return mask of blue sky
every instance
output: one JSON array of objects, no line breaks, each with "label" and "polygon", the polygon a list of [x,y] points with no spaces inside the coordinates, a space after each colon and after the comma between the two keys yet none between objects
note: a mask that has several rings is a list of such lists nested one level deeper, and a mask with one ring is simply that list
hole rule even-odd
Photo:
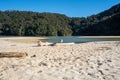
[{"label": "blue sky", "polygon": [[112,6],[116,4],[120,3],[120,0],[0,0],[0,10],[4,11],[5,10],[16,10],[27,11],[42,12],[48,12],[57,13],[64,14],[70,17],[85,17],[89,16],[93,14],[96,14],[100,12],[110,8]]}]

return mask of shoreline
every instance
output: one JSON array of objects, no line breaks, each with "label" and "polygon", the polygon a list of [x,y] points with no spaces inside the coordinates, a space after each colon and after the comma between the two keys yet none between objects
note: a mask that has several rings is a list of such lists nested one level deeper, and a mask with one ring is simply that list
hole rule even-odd
[{"label": "shoreline", "polygon": [[47,40],[47,38],[45,37],[0,37],[0,40],[3,40],[11,42],[26,43],[37,43],[37,41],[42,40],[40,41],[44,41],[43,42]]},{"label": "shoreline", "polygon": [[120,36],[81,36],[78,38],[120,38]]},{"label": "shoreline", "polygon": [[[0,40],[3,40],[13,42],[26,43],[36,43],[40,40],[43,42],[48,42],[46,41],[50,38],[46,36],[47,37],[0,37]],[[71,36],[71,37],[70,40],[72,37],[84,39],[85,38],[86,39],[105,39],[105,40],[108,39],[107,41],[110,41],[108,40],[113,41],[111,40],[116,41],[120,41],[120,36]],[[93,41],[91,40],[89,41],[85,41],[87,42],[83,41],[82,42],[80,41],[80,43],[92,42],[94,42],[94,40]],[[76,42],[72,41],[72,44],[74,42],[75,43],[79,43],[79,42]],[[67,36],[67,38],[70,37],[70,36]],[[62,39],[61,35],[60,38]],[[97,41],[98,43],[99,41],[99,40]],[[101,40],[101,41],[105,41],[103,40]],[[67,43],[69,42],[64,42]],[[58,35],[58,37],[59,37],[59,36]],[[64,37],[64,36],[63,35],[63,37]],[[56,38],[56,40],[57,40],[57,39]],[[54,41],[53,40],[53,42],[54,42]],[[71,44],[71,41],[70,42]],[[96,40],[95,41],[96,42]]]},{"label": "shoreline", "polygon": [[0,39],[29,39],[33,38],[38,39],[47,39],[47,37],[25,37],[17,36],[13,37],[9,36],[4,36],[6,37],[0,37]]}]

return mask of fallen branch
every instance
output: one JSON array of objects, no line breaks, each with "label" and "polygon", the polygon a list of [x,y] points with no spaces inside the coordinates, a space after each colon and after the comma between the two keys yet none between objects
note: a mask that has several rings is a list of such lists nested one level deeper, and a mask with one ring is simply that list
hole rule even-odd
[{"label": "fallen branch", "polygon": [[16,57],[14,58],[24,57],[28,55],[27,53],[17,52],[0,52],[0,58],[4,58],[5,57],[9,58],[13,58]]}]

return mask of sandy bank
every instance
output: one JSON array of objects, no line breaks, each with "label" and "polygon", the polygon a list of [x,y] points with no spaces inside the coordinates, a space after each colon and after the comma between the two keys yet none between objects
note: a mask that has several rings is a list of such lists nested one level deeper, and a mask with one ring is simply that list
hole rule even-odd
[{"label": "sandy bank", "polygon": [[81,36],[78,38],[111,38],[115,39],[118,38],[119,40],[120,36]]},{"label": "sandy bank", "polygon": [[0,52],[24,52],[28,53],[28,56],[27,57],[19,58],[14,58],[8,59],[10,58],[0,58],[0,80],[119,80],[120,78],[120,42],[94,42],[77,44],[60,46],[45,46],[37,47],[37,44],[27,44],[23,43],[9,42],[1,40],[0,41]]},{"label": "sandy bank", "polygon": [[45,37],[0,37],[0,40],[9,41],[9,42],[13,42],[26,43],[37,43],[38,40],[45,41],[48,39]]}]

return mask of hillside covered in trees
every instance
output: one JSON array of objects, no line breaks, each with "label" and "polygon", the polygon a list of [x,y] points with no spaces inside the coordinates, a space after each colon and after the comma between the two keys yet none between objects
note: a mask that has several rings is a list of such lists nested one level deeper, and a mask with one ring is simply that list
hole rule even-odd
[{"label": "hillside covered in trees", "polygon": [[87,17],[88,18],[82,17],[83,18],[76,17],[70,18],[72,17],[67,17],[66,15],[55,13],[42,13],[26,11],[0,11],[0,35],[9,36],[80,36],[103,35],[120,35],[120,3],[107,10],[98,14]]}]

